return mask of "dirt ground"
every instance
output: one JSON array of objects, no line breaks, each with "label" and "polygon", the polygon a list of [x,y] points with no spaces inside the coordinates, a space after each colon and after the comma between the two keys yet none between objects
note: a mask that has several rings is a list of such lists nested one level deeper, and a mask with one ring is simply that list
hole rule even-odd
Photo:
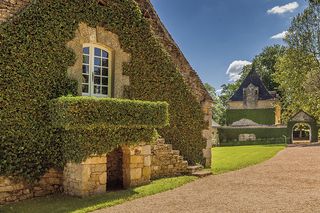
[{"label": "dirt ground", "polygon": [[261,164],[243,169],[238,171],[226,173],[221,175],[211,176],[193,182],[176,189],[155,195],[139,199],[106,209],[99,210],[95,213],[135,213],[149,213],[208,212],[313,212],[320,212],[320,146],[314,146],[312,147],[290,147],[280,152],[273,158]]}]

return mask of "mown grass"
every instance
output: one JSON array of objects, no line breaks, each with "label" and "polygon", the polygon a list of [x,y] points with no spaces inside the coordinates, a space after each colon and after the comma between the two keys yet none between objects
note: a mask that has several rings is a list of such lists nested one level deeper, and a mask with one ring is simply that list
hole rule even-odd
[{"label": "mown grass", "polygon": [[218,147],[212,148],[212,170],[214,174],[220,174],[225,172],[232,171],[244,168],[253,165],[260,163],[271,158],[277,154],[277,153],[285,148],[285,145],[281,144],[272,144],[270,145],[261,145],[239,146]]},{"label": "mown grass", "polygon": [[198,178],[191,176],[182,176],[180,177],[168,178],[156,180],[151,183],[147,185],[125,190],[110,192],[100,195],[89,197],[83,198],[79,198],[63,195],[54,195],[20,202],[15,204],[7,205],[0,207],[0,212],[11,213],[46,213],[44,212],[53,213],[71,213],[69,212],[78,213],[83,213],[88,212],[107,207],[109,207],[123,203],[127,201],[147,196],[166,191],[173,189],[195,180]]}]

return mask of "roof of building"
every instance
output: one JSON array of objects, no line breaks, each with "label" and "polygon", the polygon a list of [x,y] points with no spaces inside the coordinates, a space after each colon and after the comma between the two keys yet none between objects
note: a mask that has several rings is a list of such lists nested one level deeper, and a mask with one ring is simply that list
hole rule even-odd
[{"label": "roof of building", "polygon": [[258,100],[265,100],[274,99],[274,96],[269,93],[271,92],[269,92],[260,78],[260,77],[254,68],[248,73],[248,75],[247,76],[242,83],[239,88],[233,95],[229,100],[230,101],[243,101],[243,90],[249,86],[251,84],[259,88],[259,96]]},{"label": "roof of building", "polygon": [[212,127],[215,128],[220,128],[222,126],[218,124],[218,123],[213,120],[212,121]]},{"label": "roof of building", "polygon": [[238,121],[232,123],[231,126],[235,127],[240,126],[259,126],[261,125],[249,119],[242,119]]},{"label": "roof of building", "polygon": [[[193,95],[194,95],[200,104],[206,101],[214,102],[212,98],[207,91],[204,86],[196,71],[193,69],[176,43],[161,21],[154,8],[150,1],[151,0],[135,0],[138,4],[141,9],[142,13],[145,17],[150,23],[152,29],[157,37],[171,57],[184,79],[184,80],[189,87]],[[15,14],[22,10],[29,4],[30,4],[31,0],[2,0],[0,3],[0,23],[11,17]],[[106,0],[96,0],[103,4]]]},{"label": "roof of building", "polygon": [[292,122],[317,122],[315,117],[309,114],[302,110],[301,110],[295,114],[291,117],[289,121]]}]

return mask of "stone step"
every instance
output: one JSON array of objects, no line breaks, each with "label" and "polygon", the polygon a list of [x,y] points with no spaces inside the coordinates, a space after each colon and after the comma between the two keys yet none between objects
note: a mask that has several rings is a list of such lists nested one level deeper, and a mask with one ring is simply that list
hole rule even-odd
[{"label": "stone step", "polygon": [[201,171],[203,168],[203,166],[199,165],[195,165],[193,166],[188,166],[188,170],[190,173],[191,174],[195,173],[196,172]]},{"label": "stone step", "polygon": [[178,150],[172,150],[173,155],[180,155],[180,151]]},{"label": "stone step", "polygon": [[197,177],[201,178],[212,175],[212,171],[208,170],[202,170],[200,171],[199,171],[192,173],[192,175]]},{"label": "stone step", "polygon": [[157,144],[160,145],[165,144],[165,139],[164,138],[160,138],[157,140]]}]

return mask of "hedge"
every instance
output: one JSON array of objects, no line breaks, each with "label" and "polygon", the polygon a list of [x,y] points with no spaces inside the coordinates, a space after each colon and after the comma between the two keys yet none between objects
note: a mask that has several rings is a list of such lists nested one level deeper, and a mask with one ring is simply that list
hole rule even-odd
[{"label": "hedge", "polygon": [[284,138],[283,136],[289,137],[288,136],[288,134],[287,127],[259,127],[255,128],[243,127],[223,127],[219,129],[220,144],[229,141],[237,141],[239,137],[240,134],[255,134],[256,138],[261,140],[273,138]]},{"label": "hedge", "polygon": [[104,98],[82,97],[62,97],[52,101],[50,109],[51,111],[52,122],[54,127],[62,127],[66,129],[84,127],[96,127],[103,126],[114,127],[112,126],[131,128],[161,128],[169,125],[168,103],[162,102],[154,102],[131,100]]},{"label": "hedge", "polygon": [[227,141],[223,141],[219,143],[219,146],[234,146],[251,145],[259,145],[276,144],[285,144],[289,143],[288,139],[287,139],[283,137],[281,138],[265,138],[252,141],[240,141],[236,140],[230,141],[232,140]]},{"label": "hedge", "polygon": [[29,6],[9,21],[0,24],[0,124],[0,133],[1,137],[0,146],[0,175],[19,176],[30,179],[37,179],[50,167],[62,166],[56,161],[61,155],[61,144],[57,141],[55,129],[50,123],[49,108],[51,100],[70,94],[76,95],[77,87],[76,83],[67,77],[68,67],[75,64],[75,55],[73,51],[66,47],[67,42],[73,39],[81,21],[92,27],[100,26],[118,35],[123,50],[131,54],[131,62],[124,66],[124,74],[130,77],[130,86],[125,89],[125,98],[140,100],[157,101],[165,101],[169,104],[170,120],[170,126],[159,130],[160,135],[164,137],[175,149],[179,149],[189,162],[203,162],[202,149],[207,145],[201,133],[209,125],[203,120],[204,116],[200,105],[189,89],[170,57],[153,33],[148,22],[143,16],[135,1],[131,0],[109,0],[104,7],[95,0],[37,0],[32,2]]},{"label": "hedge", "polygon": [[247,119],[251,120],[259,124],[270,125],[274,125],[275,123],[275,109],[271,108],[272,109],[228,109],[226,113],[226,115],[227,125],[231,125],[232,123],[240,120],[244,118]]}]

